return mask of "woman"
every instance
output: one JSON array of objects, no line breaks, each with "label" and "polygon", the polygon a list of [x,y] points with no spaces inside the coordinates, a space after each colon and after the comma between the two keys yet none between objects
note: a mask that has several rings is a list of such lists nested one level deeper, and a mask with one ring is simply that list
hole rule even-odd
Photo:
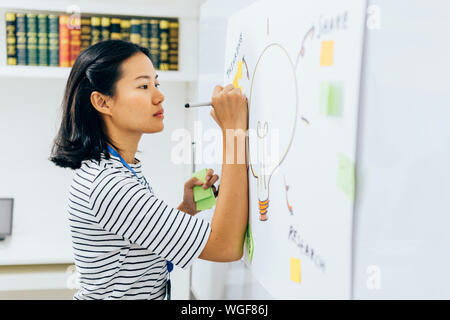
[{"label": "woman", "polygon": [[193,187],[200,184],[205,188],[211,187],[218,178],[210,169],[205,184],[194,178],[185,182],[183,199],[178,208],[172,208],[155,195],[141,171],[141,162],[134,157],[142,134],[159,132],[164,129],[162,103],[165,97],[158,89],[159,83],[147,49],[125,41],[111,40],[95,44],[81,53],[73,66],[69,76],[62,105],[62,123],[54,143],[50,160],[60,167],[68,167],[75,170],[69,194],[69,219],[74,251],[75,262],[80,278],[81,289],[75,294],[74,299],[163,299],[170,290],[168,272],[173,264],[185,269],[197,258],[213,261],[234,261],[242,258],[244,237],[248,218],[248,192],[247,169],[245,163],[226,163],[225,159],[241,158],[241,149],[233,147],[235,143],[245,141],[245,135],[226,135],[231,129],[246,133],[247,127],[247,99],[231,85],[224,87],[216,86],[213,93],[211,115],[222,130],[224,143],[221,185],[213,218],[210,224],[194,216],[197,212],[193,196]]}]

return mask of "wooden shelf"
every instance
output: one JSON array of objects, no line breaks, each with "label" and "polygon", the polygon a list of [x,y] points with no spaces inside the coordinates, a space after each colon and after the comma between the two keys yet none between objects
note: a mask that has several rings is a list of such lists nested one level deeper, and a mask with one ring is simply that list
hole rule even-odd
[{"label": "wooden shelf", "polygon": [[[63,67],[54,67],[32,66],[0,66],[0,79],[5,78],[20,78],[37,79],[35,80],[44,79],[60,79],[65,80],[68,78],[71,68]],[[186,73],[178,71],[156,71],[159,76],[158,79],[162,82],[193,82],[197,81],[195,74]]]}]

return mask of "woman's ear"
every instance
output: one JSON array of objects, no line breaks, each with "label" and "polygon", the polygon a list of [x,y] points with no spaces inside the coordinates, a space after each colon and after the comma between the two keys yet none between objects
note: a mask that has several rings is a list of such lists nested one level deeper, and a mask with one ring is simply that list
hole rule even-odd
[{"label": "woman's ear", "polygon": [[111,101],[110,97],[103,94],[97,91],[93,91],[90,96],[90,100],[93,107],[99,112],[106,115],[111,115]]}]

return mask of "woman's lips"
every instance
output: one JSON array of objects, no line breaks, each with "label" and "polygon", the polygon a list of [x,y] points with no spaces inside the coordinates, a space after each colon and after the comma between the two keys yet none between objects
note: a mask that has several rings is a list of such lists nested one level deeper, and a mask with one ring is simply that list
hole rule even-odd
[{"label": "woman's lips", "polygon": [[163,109],[159,111],[152,115],[155,117],[162,119],[164,119],[164,111]]}]

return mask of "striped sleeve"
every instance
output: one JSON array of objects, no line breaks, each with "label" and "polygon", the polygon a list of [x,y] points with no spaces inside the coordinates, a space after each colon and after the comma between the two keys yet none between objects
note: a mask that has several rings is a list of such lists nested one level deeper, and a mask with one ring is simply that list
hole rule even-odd
[{"label": "striped sleeve", "polygon": [[211,229],[210,224],[205,220],[192,216],[167,205],[163,200],[159,199],[147,188],[141,184],[133,177],[112,169],[107,169],[95,179],[90,191],[90,205],[96,220],[102,229],[122,237],[126,240],[149,250],[170,261],[179,267],[187,269],[194,260],[199,256],[207,242]]}]

